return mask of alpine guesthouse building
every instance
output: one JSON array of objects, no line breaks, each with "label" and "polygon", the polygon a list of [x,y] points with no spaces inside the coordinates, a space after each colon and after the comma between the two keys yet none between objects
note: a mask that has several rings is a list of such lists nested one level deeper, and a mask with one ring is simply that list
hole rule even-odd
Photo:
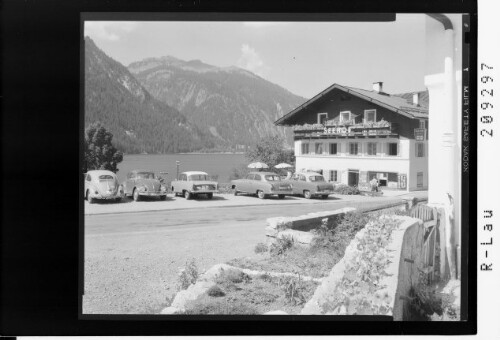
[{"label": "alpine guesthouse building", "polygon": [[369,183],[373,178],[377,179],[381,188],[389,188],[409,191],[416,190],[424,190],[428,188],[428,95],[426,91],[420,92],[391,95],[383,91],[383,82],[373,83],[373,90],[360,89],[334,84],[303,104],[276,121],[276,125],[294,127],[294,150],[296,158],[296,171],[310,170],[322,173],[329,182],[341,183],[362,188],[369,188]]}]

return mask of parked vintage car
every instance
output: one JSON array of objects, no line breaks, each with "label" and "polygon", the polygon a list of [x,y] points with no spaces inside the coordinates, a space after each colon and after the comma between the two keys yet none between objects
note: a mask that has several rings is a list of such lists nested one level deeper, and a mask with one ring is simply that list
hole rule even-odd
[{"label": "parked vintage car", "polygon": [[131,196],[135,201],[139,201],[143,197],[158,197],[162,200],[165,200],[167,195],[167,188],[164,184],[162,178],[157,177],[153,171],[147,170],[132,170],[127,175],[127,179],[122,183],[123,191],[125,196]]},{"label": "parked vintage car", "polygon": [[106,200],[110,200],[121,201],[122,194],[119,189],[119,185],[117,177],[113,172],[106,170],[91,170],[84,174],[84,194],[89,203],[93,203],[99,199]]},{"label": "parked vintage car", "polygon": [[293,195],[301,195],[307,199],[309,199],[316,196],[325,199],[331,194],[333,193],[334,188],[333,184],[326,182],[324,178],[321,174],[314,172],[297,172],[287,182],[291,184],[293,188]]},{"label": "parked vintage car", "polygon": [[210,181],[207,173],[199,171],[188,171],[180,174],[178,180],[172,181],[171,186],[172,190],[176,196],[180,194],[186,198],[186,199],[190,199],[199,195],[206,195],[210,199],[212,199],[214,193],[216,193],[218,189],[218,183],[214,181]]},{"label": "parked vintage car", "polygon": [[234,194],[243,193],[256,194],[259,198],[263,199],[271,195],[277,195],[279,199],[283,199],[287,195],[292,195],[292,187],[290,183],[285,182],[280,179],[280,176],[272,172],[250,172],[245,178],[231,181],[231,187],[235,190]]}]

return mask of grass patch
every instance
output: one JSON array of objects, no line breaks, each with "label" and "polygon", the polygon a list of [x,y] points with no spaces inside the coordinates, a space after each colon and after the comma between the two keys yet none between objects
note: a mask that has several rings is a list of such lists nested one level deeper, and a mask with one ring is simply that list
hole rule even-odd
[{"label": "grass patch", "polygon": [[214,285],[208,289],[206,293],[208,296],[215,297],[220,297],[225,296],[225,294],[221,288],[217,285]]},{"label": "grass patch", "polygon": [[258,254],[267,252],[269,249],[267,245],[263,243],[259,243],[255,246],[254,251],[257,255]]},{"label": "grass patch", "polygon": [[182,314],[198,315],[202,314],[221,315],[251,315],[262,314],[274,310],[282,310],[290,314],[298,314],[306,301],[312,297],[318,283],[303,281],[299,276],[290,278],[275,278],[267,274],[235,282],[228,278],[235,278],[234,274],[237,270],[232,271],[233,274],[227,275],[230,271],[226,270],[221,274],[219,282],[217,286],[224,294],[224,296],[210,296],[208,292],[197,299],[187,304],[186,309]]},{"label": "grass patch", "polygon": [[294,244],[283,256],[270,256],[269,253],[257,258],[241,258],[233,259],[227,263],[233,266],[249,269],[267,272],[292,273],[319,278],[327,276],[335,264],[342,258],[344,249],[322,248],[308,248]]}]

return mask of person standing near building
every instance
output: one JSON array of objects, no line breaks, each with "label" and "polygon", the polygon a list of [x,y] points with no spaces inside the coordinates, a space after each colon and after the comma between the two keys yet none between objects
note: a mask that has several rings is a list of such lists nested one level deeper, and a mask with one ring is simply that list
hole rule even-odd
[{"label": "person standing near building", "polygon": [[371,191],[373,192],[378,192],[378,181],[374,176],[370,182],[371,187]]}]

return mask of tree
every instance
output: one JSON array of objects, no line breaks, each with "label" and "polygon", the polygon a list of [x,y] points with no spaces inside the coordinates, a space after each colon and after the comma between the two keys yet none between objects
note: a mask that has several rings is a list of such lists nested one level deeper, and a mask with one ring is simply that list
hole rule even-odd
[{"label": "tree", "polygon": [[85,131],[84,162],[84,167],[83,171],[86,172],[89,170],[107,170],[115,172],[118,172],[117,164],[123,161],[123,154],[114,147],[112,143],[113,134],[105,129],[103,125],[99,122],[95,122],[87,127]]},{"label": "tree", "polygon": [[259,161],[267,164],[270,168],[280,163],[286,162],[294,166],[295,158],[293,150],[289,150],[285,148],[285,141],[282,137],[278,136],[270,136],[264,138],[253,147],[246,152],[246,158],[253,162]]}]

